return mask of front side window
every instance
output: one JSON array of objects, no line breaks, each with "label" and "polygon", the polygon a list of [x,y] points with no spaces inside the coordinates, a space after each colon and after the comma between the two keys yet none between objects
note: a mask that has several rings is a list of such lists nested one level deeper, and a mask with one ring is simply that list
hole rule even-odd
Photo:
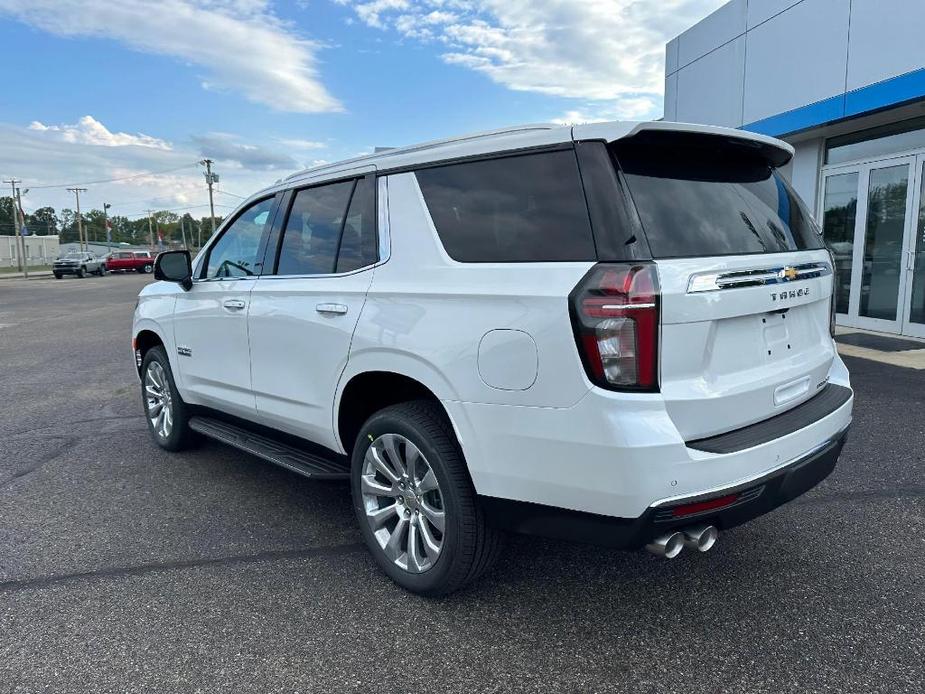
[{"label": "front side window", "polygon": [[276,275],[308,275],[333,273],[336,265],[337,247],[342,225],[354,184],[353,180],[336,183],[300,190],[295,195],[287,221],[282,240]]},{"label": "front side window", "polygon": [[587,261],[596,259],[596,252],[575,153],[570,149],[425,168],[415,173],[438,234],[448,255],[455,260],[465,262]]},{"label": "front side window", "polygon": [[245,277],[259,274],[260,269],[258,258],[261,238],[274,204],[274,198],[269,198],[258,202],[246,209],[227,227],[210,251],[205,276],[211,278]]}]

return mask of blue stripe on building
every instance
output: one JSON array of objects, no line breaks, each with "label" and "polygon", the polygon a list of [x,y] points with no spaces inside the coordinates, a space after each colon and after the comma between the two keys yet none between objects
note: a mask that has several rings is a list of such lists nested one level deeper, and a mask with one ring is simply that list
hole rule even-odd
[{"label": "blue stripe on building", "polygon": [[894,106],[907,102],[925,98],[925,68],[914,71],[827,99],[742,126],[745,130],[778,137]]}]

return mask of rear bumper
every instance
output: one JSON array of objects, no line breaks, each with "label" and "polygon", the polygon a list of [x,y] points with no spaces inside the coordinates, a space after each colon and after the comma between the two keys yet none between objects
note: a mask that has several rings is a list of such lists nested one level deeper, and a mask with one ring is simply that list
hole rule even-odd
[{"label": "rear bumper", "polygon": [[[494,526],[512,531],[624,549],[639,549],[656,537],[672,530],[693,525],[711,524],[722,530],[727,530],[765,514],[807,492],[827,477],[834,469],[847,436],[847,428],[819,446],[793,461],[755,478],[694,495],[673,497],[656,502],[637,518],[621,518],[570,510],[539,504],[489,497],[480,497],[490,523]],[[700,512],[687,513],[691,504],[724,500],[721,508],[708,508]],[[685,510],[685,516],[676,515]]]}]

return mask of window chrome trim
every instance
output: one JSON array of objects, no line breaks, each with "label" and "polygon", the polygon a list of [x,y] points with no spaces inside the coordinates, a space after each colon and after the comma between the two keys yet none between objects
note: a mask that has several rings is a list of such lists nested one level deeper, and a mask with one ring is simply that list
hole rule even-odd
[{"label": "window chrome trim", "polygon": [[[687,292],[689,294],[739,288],[777,284],[821,277],[832,274],[831,266],[826,262],[816,262],[787,266],[781,266],[721,272],[698,273],[690,276]],[[790,278],[788,271],[795,275]]]}]

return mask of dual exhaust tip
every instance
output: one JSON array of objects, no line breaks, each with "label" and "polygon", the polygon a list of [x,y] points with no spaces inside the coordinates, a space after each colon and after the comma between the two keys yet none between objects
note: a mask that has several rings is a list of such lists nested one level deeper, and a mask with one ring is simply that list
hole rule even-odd
[{"label": "dual exhaust tip", "polygon": [[686,528],[680,531],[675,531],[658,537],[646,545],[646,549],[652,554],[668,559],[672,559],[679,555],[685,547],[689,549],[701,552],[707,552],[714,546],[718,538],[719,533],[716,527],[711,525],[703,525]]}]

